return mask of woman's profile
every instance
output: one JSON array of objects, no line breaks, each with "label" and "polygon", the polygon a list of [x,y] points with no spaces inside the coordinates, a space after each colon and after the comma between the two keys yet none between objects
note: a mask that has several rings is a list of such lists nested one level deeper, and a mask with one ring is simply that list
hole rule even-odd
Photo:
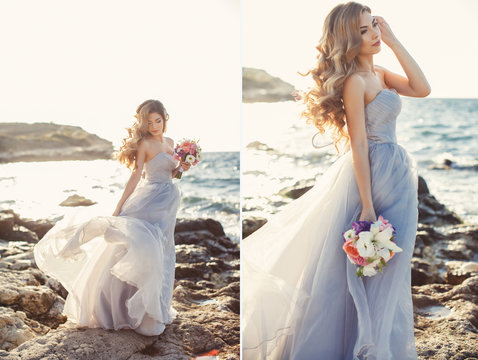
[{"label": "woman's profile", "polygon": [[[59,280],[68,292],[63,312],[70,320],[78,325],[108,329],[131,329],[143,335],[157,335],[163,332],[166,324],[171,323],[177,312],[171,307],[174,282],[175,261],[174,234],[176,216],[180,201],[179,188],[171,181],[180,168],[174,157],[174,141],[164,136],[169,115],[161,102],[157,100],[147,100],[137,107],[135,124],[128,130],[129,136],[123,140],[123,145],[117,155],[118,160],[133,170],[113,215],[95,216],[84,221],[74,216],[62,219],[34,246],[34,255],[37,266],[47,274]],[[146,178],[138,185],[144,168]],[[184,170],[189,169],[190,164],[180,163]]]},{"label": "woman's profile", "polygon": [[[288,204],[264,226],[242,241],[241,250],[242,313],[241,322],[243,359],[405,360],[418,358],[415,347],[410,263],[414,248],[418,219],[417,178],[417,163],[396,140],[396,121],[401,109],[401,96],[425,97],[432,91],[420,68],[396,37],[383,17],[373,16],[369,7],[353,2],[335,6],[325,19],[322,36],[318,46],[317,66],[310,71],[317,84],[303,95],[305,118],[321,132],[330,131],[338,151],[340,145],[346,151],[316,182],[313,188],[298,199]],[[403,251],[394,256],[381,273],[371,277],[357,277],[355,265],[350,262],[342,248],[343,234],[355,221],[375,221],[381,215],[396,228],[395,242]],[[391,48],[405,72],[405,77],[374,64],[374,55],[380,52],[383,42]]]}]

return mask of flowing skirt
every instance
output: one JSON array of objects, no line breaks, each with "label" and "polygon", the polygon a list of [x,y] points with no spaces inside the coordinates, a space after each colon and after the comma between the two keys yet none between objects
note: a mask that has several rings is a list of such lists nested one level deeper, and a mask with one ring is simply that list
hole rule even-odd
[{"label": "flowing skirt", "polygon": [[171,323],[177,312],[171,307],[175,265],[174,232],[176,214],[179,206],[180,195],[177,186],[171,183],[154,183],[145,181],[139,184],[123,206],[119,216],[90,216],[88,207],[71,216],[67,216],[56,224],[34,247],[34,255],[37,266],[47,274],[59,280],[68,292],[63,312],[72,321],[80,325],[118,330],[124,328],[130,328],[144,335],[157,335],[163,332],[166,324]]},{"label": "flowing skirt", "polygon": [[256,359],[393,360],[417,359],[414,337],[413,306],[411,296],[411,260],[414,248],[418,218],[417,169],[415,160],[399,144],[369,142],[369,153],[373,203],[377,217],[381,215],[392,223],[397,233],[395,240],[403,250],[390,260],[382,273],[361,279],[356,276],[356,266],[351,263],[342,249],[343,241],[342,233],[350,228],[353,222],[359,219],[362,207],[354,172],[351,150],[340,157],[316,182],[313,188],[301,197],[287,205],[265,225],[243,241],[241,248],[242,284],[242,350],[244,360]]}]

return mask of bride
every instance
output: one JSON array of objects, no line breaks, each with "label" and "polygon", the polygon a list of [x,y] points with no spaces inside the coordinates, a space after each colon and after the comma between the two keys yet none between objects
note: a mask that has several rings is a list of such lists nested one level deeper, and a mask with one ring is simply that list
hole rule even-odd
[{"label": "bride", "polygon": [[[417,359],[414,338],[413,307],[411,297],[410,261],[413,253],[418,219],[417,180],[417,163],[396,140],[396,119],[401,109],[400,95],[425,98],[430,92],[430,87],[420,68],[393,33],[384,18],[372,15],[369,7],[353,2],[335,6],[325,19],[322,37],[317,48],[319,52],[317,67],[310,71],[317,85],[303,95],[305,106],[304,116],[322,132],[332,131],[335,145],[348,145],[345,152],[317,181],[313,188],[300,198],[287,205],[264,226],[242,241],[241,250],[242,315],[241,322],[243,359],[401,360]],[[355,265],[349,262],[343,249],[343,234],[356,221],[376,221],[380,214],[396,228],[395,243],[404,250],[395,255],[381,273],[371,277],[357,278]],[[382,42],[391,47],[407,77],[400,76],[374,64],[373,57],[381,50]]]},{"label": "bride", "polygon": [[[177,313],[171,306],[175,266],[174,229],[180,196],[177,186],[172,180],[181,167],[188,171],[190,164],[180,162],[179,166],[174,158],[173,140],[163,136],[169,116],[159,100],[147,100],[137,107],[135,124],[128,130],[130,136],[125,139],[117,156],[119,160],[133,170],[124,192],[112,216],[97,216],[82,220],[87,211],[60,220],[34,247],[34,256],[38,268],[61,282],[68,292],[63,312],[70,320],[79,325],[118,330],[124,328],[149,336],[161,334]],[[146,179],[138,186],[144,168]]]}]

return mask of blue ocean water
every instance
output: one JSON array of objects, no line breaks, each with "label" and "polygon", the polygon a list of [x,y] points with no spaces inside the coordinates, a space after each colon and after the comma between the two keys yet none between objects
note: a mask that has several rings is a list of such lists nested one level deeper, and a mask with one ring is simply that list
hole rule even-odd
[{"label": "blue ocean water", "polygon": [[[57,219],[72,210],[58,205],[70,195],[77,194],[97,202],[96,211],[109,215],[113,212],[130,175],[126,167],[114,160],[94,160],[90,161],[67,161],[23,162],[0,164],[0,209],[12,209],[23,217],[35,219]],[[239,152],[202,152],[203,160],[184,174],[181,180],[177,180],[182,194],[181,205],[177,217],[190,218],[212,218],[222,223],[227,235],[237,242],[240,234],[239,215]]]},{"label": "blue ocean water", "polygon": [[[476,184],[478,177],[478,99],[402,98],[402,109],[397,121],[397,140],[415,159],[419,167],[419,173],[426,181],[432,194],[450,209],[454,211],[466,222],[478,224],[478,188]],[[279,195],[279,191],[304,179],[313,179],[323,173],[337,158],[334,147],[330,146],[320,149],[313,148],[311,142],[316,129],[299,116],[300,106],[294,102],[243,104],[243,144],[242,177],[243,217],[254,216],[268,217],[291,200]],[[443,165],[447,159],[450,167],[446,169]]]}]

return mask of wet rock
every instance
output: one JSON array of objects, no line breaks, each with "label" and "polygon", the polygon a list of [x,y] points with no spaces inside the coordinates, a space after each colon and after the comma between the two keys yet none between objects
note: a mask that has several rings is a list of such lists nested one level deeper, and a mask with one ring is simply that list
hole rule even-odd
[{"label": "wet rock", "polygon": [[203,230],[207,230],[212,234],[216,236],[225,236],[225,234],[221,224],[217,221],[212,219],[200,219],[196,220],[186,219],[178,219],[176,222],[175,233],[196,231]]},{"label": "wet rock", "polygon": [[[43,219],[39,220],[26,219],[22,218],[11,210],[0,210],[0,238],[10,241],[21,241],[36,242],[43,237],[46,232],[54,225],[53,221]],[[3,226],[1,219],[4,219]]]},{"label": "wet rock", "polygon": [[448,259],[463,260],[471,260],[475,254],[466,246],[465,240],[453,240],[449,241],[445,240],[437,245],[438,253],[441,256]]},{"label": "wet rock", "polygon": [[246,146],[246,148],[269,152],[275,152],[275,150],[267,145],[258,141],[253,141]]},{"label": "wet rock", "polygon": [[425,195],[430,194],[430,192],[426,182],[422,176],[418,176],[418,195]]},{"label": "wet rock", "polygon": [[452,261],[448,261],[446,264],[446,268],[445,279],[448,284],[457,285],[461,284],[465,280],[470,277],[478,275],[478,263],[474,262]]},{"label": "wet rock", "polygon": [[13,231],[14,221],[14,215],[11,213],[0,212],[0,238],[6,239],[8,235],[9,234]]},{"label": "wet rock", "polygon": [[242,220],[242,238],[245,238],[251,234],[264,225],[267,221],[267,219],[259,217],[250,217],[252,218],[247,218]]},{"label": "wet rock", "polygon": [[281,190],[280,190],[279,194],[286,197],[293,199],[297,199],[308,191],[313,187],[315,183],[315,179],[309,179],[305,180],[301,180],[297,182],[297,183],[290,187],[287,187]]},{"label": "wet rock", "polygon": [[436,266],[427,261],[426,260],[414,257],[411,262],[412,285],[423,285],[435,282],[437,282],[439,278]]},{"label": "wet rock", "polygon": [[95,202],[82,196],[75,194],[70,196],[59,204],[61,206],[71,207],[82,206],[90,206],[95,204],[98,202]]}]

